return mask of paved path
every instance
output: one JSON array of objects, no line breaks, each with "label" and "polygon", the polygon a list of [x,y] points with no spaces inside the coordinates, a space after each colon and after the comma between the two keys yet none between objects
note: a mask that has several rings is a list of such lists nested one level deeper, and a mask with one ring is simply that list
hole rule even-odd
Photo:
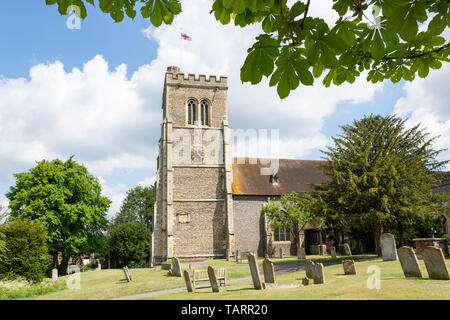
[{"label": "paved path", "polygon": [[[172,293],[183,290],[186,290],[186,287],[180,287],[158,291],[139,294],[119,297],[112,299],[113,300],[138,300],[143,299],[154,296]],[[277,275],[294,272],[304,269],[305,265],[283,265],[279,266],[275,265],[274,268]],[[246,277],[228,280],[227,283],[234,283],[246,281],[253,279],[251,276]],[[204,285],[196,287],[199,289],[211,287],[209,285]],[[237,266],[237,268],[247,267],[249,266]],[[259,269],[262,271],[262,267],[260,265]]]}]

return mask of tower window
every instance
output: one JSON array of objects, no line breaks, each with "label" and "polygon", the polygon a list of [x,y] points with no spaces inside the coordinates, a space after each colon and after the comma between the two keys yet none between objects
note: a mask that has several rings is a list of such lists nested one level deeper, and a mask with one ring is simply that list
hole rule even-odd
[{"label": "tower window", "polygon": [[207,101],[206,100],[202,100],[200,104],[201,108],[201,125],[205,125],[208,126],[210,125],[209,116],[209,105]]},{"label": "tower window", "polygon": [[195,124],[195,123],[197,119],[197,104],[195,100],[191,99],[188,102],[188,124]]},{"label": "tower window", "polygon": [[288,228],[277,228],[274,232],[274,241],[290,241],[290,229]]}]

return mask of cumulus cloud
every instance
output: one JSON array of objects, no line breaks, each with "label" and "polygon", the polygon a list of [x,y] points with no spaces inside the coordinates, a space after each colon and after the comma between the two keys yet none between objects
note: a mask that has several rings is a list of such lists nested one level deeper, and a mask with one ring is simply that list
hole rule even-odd
[{"label": "cumulus cloud", "polygon": [[[343,102],[358,103],[372,100],[376,92],[382,90],[382,85],[373,85],[366,82],[364,78],[359,79],[352,85],[324,88],[319,79],[314,87],[300,87],[283,101],[279,99],[275,88],[269,88],[267,79],[255,86],[241,83],[239,73],[249,48],[255,41],[255,37],[262,32],[259,25],[242,28],[232,25],[221,25],[209,12],[211,5],[210,0],[184,0],[182,13],[176,17],[172,25],[156,28],[150,27],[142,32],[144,36],[158,42],[157,57],[147,65],[143,65],[128,79],[126,65],[121,65],[112,71],[101,53],[85,63],[82,69],[65,70],[62,61],[32,66],[29,78],[9,79],[0,77],[0,185],[6,187],[12,183],[12,173],[27,170],[41,159],[66,158],[75,154],[75,160],[84,163],[93,174],[101,176],[104,193],[112,198],[113,202],[109,213],[116,213],[126,192],[131,186],[113,183],[116,169],[148,169],[156,172],[157,142],[160,134],[162,92],[164,75],[167,66],[177,65],[186,73],[226,75],[229,80],[229,120],[233,129],[279,129],[279,157],[290,158],[307,157],[311,151],[325,146],[329,139],[322,133],[324,118],[336,112],[337,105]],[[337,18],[331,7],[332,0],[314,2],[310,10],[313,15],[325,15],[329,23]],[[154,177],[149,176],[138,180],[138,184],[147,185],[154,183]],[[194,41],[183,41],[180,36],[182,32],[190,35]]]},{"label": "cumulus cloud", "polygon": [[[444,64],[441,70],[432,70],[426,79],[416,79],[415,81],[405,83],[403,89],[407,95],[399,99],[396,104],[393,113],[401,117],[409,117],[408,124],[410,126],[421,124],[421,127],[430,133],[431,137],[440,136],[435,142],[434,148],[439,149],[450,149],[450,110],[449,105],[450,97],[450,93],[448,89],[448,83],[450,83],[450,64]],[[445,160],[450,159],[450,150],[441,153],[440,159]],[[447,170],[450,170],[450,165],[447,165]]]}]

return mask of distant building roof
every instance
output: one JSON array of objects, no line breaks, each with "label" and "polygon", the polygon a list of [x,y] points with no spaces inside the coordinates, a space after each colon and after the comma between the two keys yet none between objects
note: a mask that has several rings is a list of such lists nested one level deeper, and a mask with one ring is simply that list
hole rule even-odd
[{"label": "distant building roof", "polygon": [[433,193],[437,193],[450,192],[450,172],[446,172],[445,174],[444,172],[444,176],[442,180],[439,185],[432,188],[433,192]]},{"label": "distant building roof", "polygon": [[[277,196],[289,193],[293,191],[300,192],[315,192],[310,184],[319,184],[328,182],[329,179],[317,166],[325,161],[317,160],[304,160],[282,159],[255,159],[241,158],[237,157],[233,159],[233,185],[232,187],[234,195],[254,195]],[[268,161],[278,161],[278,170],[274,176],[261,174],[261,169],[269,167]]]}]

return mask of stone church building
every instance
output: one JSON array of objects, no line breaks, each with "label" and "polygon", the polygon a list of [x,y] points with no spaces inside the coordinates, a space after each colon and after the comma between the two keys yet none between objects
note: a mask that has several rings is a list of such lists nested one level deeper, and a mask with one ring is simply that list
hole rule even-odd
[{"label": "stone church building", "polygon": [[[269,224],[260,213],[261,205],[271,199],[277,199],[282,195],[293,191],[305,193],[313,192],[311,185],[327,182],[326,177],[316,166],[322,161],[279,159],[260,159],[238,158],[232,156],[231,126],[228,122],[227,95],[227,78],[192,74],[184,75],[177,66],[167,67],[163,92],[161,133],[157,163],[156,196],[153,220],[152,253],[152,264],[158,264],[173,257],[186,258],[204,258],[233,256],[236,252],[251,251],[261,256],[267,253],[272,254],[281,248],[285,254],[296,254],[297,246],[289,229],[272,231]],[[314,244],[325,243],[329,240],[325,227],[309,226],[300,234],[300,240],[308,253],[312,253]],[[277,161],[276,170],[270,171],[271,161]]]}]

